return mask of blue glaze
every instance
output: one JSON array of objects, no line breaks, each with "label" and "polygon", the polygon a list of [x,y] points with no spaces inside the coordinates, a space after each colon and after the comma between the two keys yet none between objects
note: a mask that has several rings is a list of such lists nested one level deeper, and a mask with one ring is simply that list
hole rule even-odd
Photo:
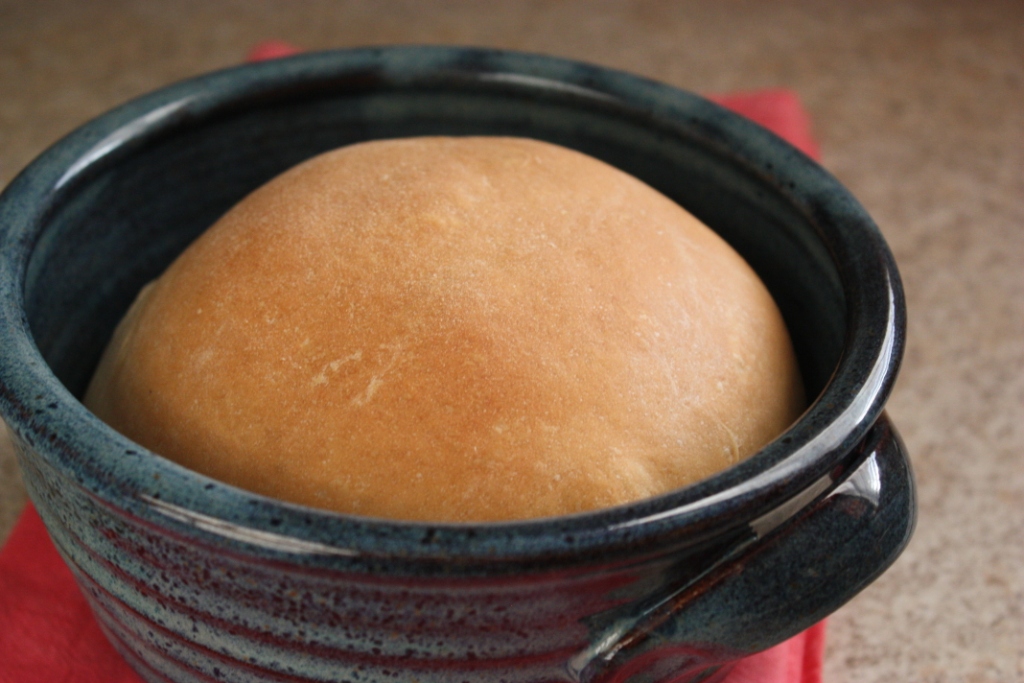
[{"label": "blue glaze", "polygon": [[[913,483],[903,448],[882,412],[904,349],[905,312],[898,274],[884,240],[861,206],[828,173],[773,134],[695,95],[618,72],[542,56],[458,48],[408,47],[317,53],[227,70],[174,85],[125,105],[85,125],[51,148],[11,183],[0,201],[0,411],[13,432],[30,494],[109,636],[148,680],[242,680],[601,681],[632,673],[636,682],[723,674],[734,659],[777,643],[836,609],[891,563],[909,540],[914,518]],[[139,287],[161,271],[191,240],[248,192],[305,157],[358,140],[423,134],[493,134],[529,136],[572,147],[625,169],[679,202],[730,241],[769,285],[790,328],[813,404],[797,424],[751,459],[703,482],[650,500],[577,516],[490,525],[427,525],[351,517],[280,503],[205,478],[154,455],[101,424],[78,401],[103,347]]]}]

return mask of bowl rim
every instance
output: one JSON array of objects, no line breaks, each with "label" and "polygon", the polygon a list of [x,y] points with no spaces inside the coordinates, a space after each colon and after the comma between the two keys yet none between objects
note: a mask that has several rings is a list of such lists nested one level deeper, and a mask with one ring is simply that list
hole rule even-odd
[{"label": "bowl rim", "polygon": [[[693,543],[748,522],[813,488],[817,495],[835,483],[850,453],[882,412],[903,355],[906,315],[901,282],[892,256],[878,228],[857,200],[828,172],[786,142],[752,122],[692,93],[624,72],[550,56],[479,48],[432,46],[390,46],[309,53],[217,71],[161,88],[89,121],[50,147],[14,179],[0,197],[0,413],[25,450],[34,450],[68,482],[74,482],[103,505],[202,542],[314,565],[327,565],[362,558],[390,558],[418,562],[462,560],[467,563],[517,563],[544,556],[570,565],[595,552],[605,557],[622,550],[670,542]],[[826,388],[794,425],[752,457],[701,482],[650,499],[575,515],[498,523],[424,523],[364,518],[284,503],[220,483],[176,465],[128,440],[98,420],[57,380],[34,343],[23,305],[29,254],[59,197],[91,174],[157,137],[231,110],[239,101],[332,87],[341,76],[369,73],[396,88],[444,77],[479,82],[503,81],[524,88],[555,89],[575,97],[608,102],[661,124],[683,124],[700,129],[717,151],[768,181],[811,222],[835,260],[847,301],[846,338],[842,356]]]}]

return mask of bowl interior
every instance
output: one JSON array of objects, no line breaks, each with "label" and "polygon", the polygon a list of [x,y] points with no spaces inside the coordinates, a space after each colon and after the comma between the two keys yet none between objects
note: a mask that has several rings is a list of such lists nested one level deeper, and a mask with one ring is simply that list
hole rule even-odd
[{"label": "bowl interior", "polygon": [[[81,396],[112,330],[142,285],[157,276],[199,234],[250,191],[296,163],[324,151],[363,140],[421,135],[506,135],[532,137],[580,150],[631,173],[682,205],[723,236],[759,273],[778,303],[792,335],[809,397],[817,396],[826,385],[842,354],[847,313],[839,271],[808,214],[791,198],[792,182],[764,168],[809,163],[774,140],[774,161],[757,170],[722,140],[716,122],[727,119],[734,128],[736,117],[694,97],[692,120],[659,117],[657,113],[579,88],[575,90],[542,79],[498,80],[467,71],[418,83],[367,82],[365,73],[268,87],[225,95],[196,113],[150,128],[122,126],[115,150],[101,155],[57,194],[29,259],[25,287],[25,308],[33,337],[51,369],[73,394]],[[755,143],[767,135],[749,125]]]}]

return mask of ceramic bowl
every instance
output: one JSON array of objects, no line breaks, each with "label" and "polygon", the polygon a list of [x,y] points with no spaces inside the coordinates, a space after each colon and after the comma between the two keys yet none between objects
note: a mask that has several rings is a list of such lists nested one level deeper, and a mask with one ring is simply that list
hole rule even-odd
[{"label": "ceramic bowl", "polygon": [[[914,520],[913,482],[904,450],[883,411],[904,346],[904,305],[898,275],[881,235],[861,206],[823,169],[769,132],[697,96],[619,72],[547,57],[473,49],[406,47],[316,53],[219,72],[162,89],[93,120],[53,146],[11,183],[0,200],[0,410],[13,435],[29,493],[110,640],[148,681],[401,681],[438,682],[707,681],[726,675],[732,661],[787,639],[835,610],[882,572],[906,545]],[[581,150],[639,177],[703,219],[749,260],[777,299],[792,334],[812,405],[793,427],[750,459],[701,483],[653,499],[586,514],[505,524],[431,525],[352,517],[278,502],[213,481],[163,459],[107,428],[78,402],[103,347],[137,290],[235,202],[265,181],[312,154],[361,140],[425,134],[495,134],[534,137]]]}]

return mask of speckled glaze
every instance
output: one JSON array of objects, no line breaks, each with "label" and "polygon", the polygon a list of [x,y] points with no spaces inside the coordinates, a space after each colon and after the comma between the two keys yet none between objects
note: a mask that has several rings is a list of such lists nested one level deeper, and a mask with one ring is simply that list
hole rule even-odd
[{"label": "speckled glaze", "polygon": [[[719,681],[737,658],[779,643],[829,614],[882,572],[907,544],[914,522],[914,486],[903,448],[882,410],[903,351],[905,316],[898,274],[883,239],[860,205],[825,171],[772,134],[696,96],[618,72],[541,56],[470,49],[402,47],[311,54],[215,73],[144,96],[83,126],[49,150],[19,176],[0,198],[0,411],[13,432],[30,495],[112,642],[148,681],[643,682]],[[193,238],[250,190],[304,158],[353,141],[424,134],[526,135],[579,149],[638,176],[703,219],[742,252],[772,290],[791,330],[813,404],[797,424],[751,459],[704,482],[651,500],[583,515],[507,524],[424,525],[351,517],[284,504],[224,485],[178,467],[116,434],[77,402],[116,322],[142,284],[157,275]]]}]

